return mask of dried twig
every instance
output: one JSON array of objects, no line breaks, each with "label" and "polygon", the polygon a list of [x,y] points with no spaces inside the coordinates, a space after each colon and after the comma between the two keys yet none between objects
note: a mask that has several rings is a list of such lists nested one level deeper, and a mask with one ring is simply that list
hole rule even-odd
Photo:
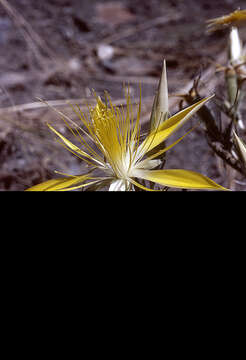
[{"label": "dried twig", "polygon": [[[33,110],[37,110],[42,108],[46,108],[48,103],[50,107],[68,107],[71,105],[82,104],[81,106],[81,110],[86,109],[87,109],[87,104],[96,104],[96,100],[94,99],[88,99],[84,100],[80,98],[81,99],[74,99],[56,100],[52,100],[44,102],[40,101],[23,104],[10,106],[11,107],[7,107],[0,109],[0,116],[10,114],[16,112],[20,112]],[[123,106],[127,104],[127,102],[125,98],[121,98],[114,101],[113,100],[114,105],[123,105]],[[143,101],[144,102],[151,102],[153,99],[152,95],[151,97],[145,97]],[[137,105],[140,99],[136,99],[135,104]]]},{"label": "dried twig", "polygon": [[4,8],[17,27],[19,28],[19,30],[22,34],[28,45],[34,54],[38,62],[42,65],[43,65],[41,60],[42,58],[42,52],[45,52],[48,57],[53,58],[54,58],[54,54],[52,50],[48,47],[45,41],[34,31],[32,27],[25,19],[16,9],[11,6],[7,0],[0,0],[0,3]]},{"label": "dried twig", "polygon": [[130,27],[121,32],[118,32],[114,34],[103,39],[103,43],[107,44],[111,44],[120,40],[127,37],[134,35],[138,33],[149,29],[150,28],[160,25],[164,25],[170,21],[173,20],[178,20],[181,18],[181,14],[175,13],[171,15],[173,16],[166,16],[168,15],[158,17],[140,24],[141,25],[136,25],[132,27]]}]

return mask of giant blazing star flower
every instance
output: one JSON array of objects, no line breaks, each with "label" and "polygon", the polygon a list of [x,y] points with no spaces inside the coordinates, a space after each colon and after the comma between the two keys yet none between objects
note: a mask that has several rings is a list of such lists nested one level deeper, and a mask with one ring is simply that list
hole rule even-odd
[{"label": "giant blazing star flower", "polygon": [[[134,190],[136,186],[147,191],[149,189],[139,182],[146,180],[167,187],[191,189],[211,189],[218,190],[225,189],[207,177],[194,171],[179,169],[156,169],[160,163],[160,156],[180,141],[184,135],[172,144],[163,148],[158,147],[198,111],[211,97],[203,99],[170,117],[149,131],[146,137],[142,140],[140,133],[141,128],[140,123],[141,95],[137,116],[135,120],[131,109],[132,105],[128,92],[126,96],[127,103],[125,112],[122,107],[113,106],[109,95],[105,104],[98,96],[96,106],[89,109],[89,115],[83,113],[78,109],[74,109],[83,123],[82,127],[73,129],[68,126],[72,133],[81,142],[81,147],[79,147],[66,138],[52,126],[48,125],[65,147],[88,164],[90,169],[88,173],[80,175],[68,175],[62,178],[50,180],[30,188],[27,190],[38,191],[71,190],[86,187],[90,189],[98,189],[107,186],[109,190]],[[93,176],[93,170],[100,169],[104,176]],[[91,145],[85,138],[91,139],[95,146]]]}]

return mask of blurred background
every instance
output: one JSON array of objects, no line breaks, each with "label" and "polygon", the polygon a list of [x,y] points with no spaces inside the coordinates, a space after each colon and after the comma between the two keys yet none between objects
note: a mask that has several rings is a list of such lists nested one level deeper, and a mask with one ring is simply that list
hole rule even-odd
[{"label": "blurred background", "polygon": [[[208,34],[206,30],[206,20],[229,13],[239,8],[245,9],[245,0],[119,0],[115,1],[87,0],[0,0],[0,190],[23,190],[30,186],[54,177],[54,170],[78,175],[84,171],[84,164],[54,140],[54,136],[46,126],[47,122],[55,125],[57,129],[67,136],[67,131],[64,123],[59,115],[39,99],[47,101],[57,109],[73,117],[68,101],[73,104],[79,104],[84,111],[87,103],[93,103],[92,88],[103,97],[104,89],[109,92],[113,101],[124,106],[124,95],[123,84],[129,84],[131,93],[137,103],[139,96],[139,83],[141,82],[143,100],[142,119],[143,129],[148,129],[148,120],[164,57],[167,63],[168,81],[170,96],[170,113],[177,111],[179,102],[171,94],[188,91],[198,74],[210,74],[209,70],[226,57],[228,32],[223,30]],[[220,164],[207,145],[202,127],[198,127],[168,153],[167,166],[198,171],[210,177],[222,185],[226,185],[226,178]],[[206,84],[204,95],[210,95],[219,85],[212,76]],[[246,41],[244,31],[241,35],[242,40]],[[188,128],[197,121],[193,118]]]}]

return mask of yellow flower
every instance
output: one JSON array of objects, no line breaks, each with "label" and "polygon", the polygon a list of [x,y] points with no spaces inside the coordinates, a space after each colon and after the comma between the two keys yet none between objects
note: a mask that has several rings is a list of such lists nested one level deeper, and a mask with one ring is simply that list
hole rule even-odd
[{"label": "yellow flower", "polygon": [[[120,107],[114,106],[108,95],[106,105],[98,96],[96,106],[89,109],[89,115],[75,109],[74,110],[83,123],[82,127],[73,129],[67,124],[73,135],[81,142],[81,147],[76,146],[53,127],[48,125],[67,149],[88,163],[90,170],[87,174],[67,176],[63,178],[50,180],[32,187],[26,190],[39,191],[70,190],[85,187],[89,189],[99,189],[108,186],[109,190],[133,190],[135,186],[145,190],[150,190],[141,184],[137,179],[148,180],[167,187],[193,189],[213,189],[218,190],[225,189],[204,175],[188,170],[177,169],[155,170],[161,161],[156,158],[178,143],[185,135],[180,138],[172,144],[159,151],[153,150],[184,124],[197,111],[212,97],[203,99],[172,116],[160,124],[155,130],[151,130],[143,141],[141,141],[140,128],[141,93],[137,116],[135,122],[131,109],[132,105],[129,94],[126,94],[127,105],[125,111]],[[103,176],[91,176],[95,168],[103,171]],[[93,142],[94,146],[85,141],[87,137]]]},{"label": "yellow flower", "polygon": [[211,19],[207,21],[208,27],[208,31],[214,31],[218,29],[223,28],[230,26],[242,26],[246,25],[246,10],[235,10],[235,11],[227,15]]}]

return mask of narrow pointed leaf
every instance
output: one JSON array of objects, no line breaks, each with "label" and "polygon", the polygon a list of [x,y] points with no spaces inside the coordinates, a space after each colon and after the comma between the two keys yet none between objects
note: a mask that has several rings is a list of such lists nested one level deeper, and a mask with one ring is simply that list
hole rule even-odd
[{"label": "narrow pointed leaf", "polygon": [[235,142],[238,149],[241,157],[246,167],[246,144],[239,138],[235,132],[234,130],[234,132]]}]

